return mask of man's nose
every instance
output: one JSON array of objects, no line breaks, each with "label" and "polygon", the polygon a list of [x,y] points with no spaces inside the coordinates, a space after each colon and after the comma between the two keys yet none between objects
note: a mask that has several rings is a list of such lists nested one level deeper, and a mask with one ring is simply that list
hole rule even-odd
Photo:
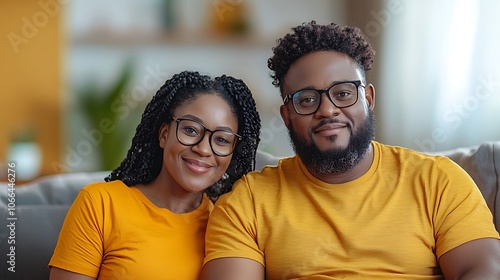
[{"label": "man's nose", "polygon": [[341,111],[337,106],[333,104],[333,103],[330,99],[327,92],[322,92],[321,95],[321,99],[318,110],[316,111],[315,116],[318,117],[329,117],[338,115]]}]

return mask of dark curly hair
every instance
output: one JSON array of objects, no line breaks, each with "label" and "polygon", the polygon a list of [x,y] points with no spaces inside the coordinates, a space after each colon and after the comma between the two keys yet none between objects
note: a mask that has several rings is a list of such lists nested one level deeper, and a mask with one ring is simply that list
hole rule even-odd
[{"label": "dark curly hair", "polygon": [[284,79],[292,63],[302,56],[312,52],[330,50],[345,53],[356,61],[365,79],[365,72],[371,69],[375,52],[364,36],[359,28],[346,26],[342,27],[334,23],[327,25],[319,25],[314,21],[292,28],[293,33],[289,33],[282,38],[278,39],[277,46],[273,48],[273,56],[268,59],[268,67],[273,73],[270,75],[273,80],[273,85],[280,88],[282,93]]},{"label": "dark curly hair", "polygon": [[231,161],[226,172],[228,174],[227,178],[219,180],[205,191],[211,197],[215,197],[230,191],[234,182],[247,172],[254,170],[256,151],[260,140],[259,135],[261,126],[260,117],[256,109],[256,105],[251,92],[242,80],[224,75],[213,79],[209,76],[190,71],[185,71],[173,76],[160,88],[146,107],[132,141],[132,145],[119,167],[112,171],[105,181],[121,180],[128,186],[151,183],[159,174],[163,163],[163,150],[159,144],[158,133],[161,125],[172,117],[175,109],[202,94],[210,94],[222,97],[232,109],[232,113],[238,119],[238,134],[242,136],[242,140],[238,144],[233,153]]}]

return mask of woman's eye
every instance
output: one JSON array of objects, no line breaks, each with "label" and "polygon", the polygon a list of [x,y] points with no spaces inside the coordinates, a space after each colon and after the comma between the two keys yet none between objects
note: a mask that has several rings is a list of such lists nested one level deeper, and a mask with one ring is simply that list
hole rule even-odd
[{"label": "woman's eye", "polygon": [[228,145],[232,143],[233,142],[229,139],[224,137],[217,137],[214,139],[217,144],[220,145]]}]

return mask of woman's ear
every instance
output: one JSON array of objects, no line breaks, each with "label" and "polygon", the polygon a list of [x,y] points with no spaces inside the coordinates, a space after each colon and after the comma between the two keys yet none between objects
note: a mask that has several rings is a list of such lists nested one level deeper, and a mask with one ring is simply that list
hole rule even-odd
[{"label": "woman's ear", "polygon": [[161,148],[165,148],[166,142],[167,142],[167,138],[169,130],[169,124],[168,124],[164,122],[161,126],[158,133],[159,140],[159,144]]}]

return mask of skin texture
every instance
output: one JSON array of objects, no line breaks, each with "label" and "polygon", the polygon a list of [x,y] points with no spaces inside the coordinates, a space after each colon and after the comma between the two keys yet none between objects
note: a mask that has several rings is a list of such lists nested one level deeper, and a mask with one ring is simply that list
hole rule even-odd
[{"label": "skin texture", "polygon": [[[185,213],[195,210],[201,203],[204,190],[222,177],[230,162],[232,156],[220,157],[212,152],[209,142],[210,132],[205,133],[203,140],[199,144],[192,146],[185,146],[178,142],[176,135],[177,122],[171,121],[160,126],[158,134],[160,145],[163,149],[163,164],[159,176],[149,184],[135,186],[140,190],[158,207],[166,208],[175,213]],[[229,106],[221,97],[211,94],[205,94],[188,101],[174,111],[175,117],[188,117],[199,121],[204,124],[206,128],[213,130],[218,129],[226,129],[234,132],[238,132],[238,123]],[[50,276],[51,280],[79,280],[96,279],[87,276],[52,267]]]},{"label": "skin texture", "polygon": [[[363,96],[359,96],[357,103],[350,107],[339,109],[324,97],[316,114],[308,115],[297,115],[291,103],[280,106],[280,113],[288,129],[292,126],[297,134],[309,142],[315,142],[321,151],[337,148],[346,148],[350,138],[350,131],[346,125],[331,127],[317,126],[324,118],[338,118],[342,124],[349,123],[354,131],[367,118],[369,111],[374,106],[375,90],[372,85],[367,85]],[[323,89],[335,82],[350,80],[363,80],[361,74],[355,61],[345,54],[332,51],[322,51],[308,54],[300,58],[291,65],[285,80],[283,93],[287,94],[308,87]],[[234,279],[245,280],[261,280],[265,279],[264,267],[259,263],[250,259],[238,258],[223,258],[210,261],[204,266],[200,280],[230,280]],[[308,168],[308,170],[318,178],[329,183],[343,183],[358,178],[368,170],[373,159],[373,149],[370,147],[361,161],[351,170],[345,173],[335,174],[324,174],[318,175]]]},{"label": "skin texture", "polygon": [[[359,100],[352,106],[340,109],[331,103],[324,94],[319,109],[312,115],[298,115],[290,102],[280,107],[281,115],[288,129],[293,129],[296,137],[301,138],[308,144],[313,143],[322,151],[346,148],[351,138],[351,133],[356,132],[369,115],[369,110],[373,110],[375,99],[375,90],[373,85],[366,85],[365,89],[360,91]],[[325,88],[336,82],[344,81],[363,80],[362,75],[355,61],[345,54],[332,51],[321,51],[308,54],[298,59],[290,68],[286,76],[283,89],[286,94],[308,87],[319,89]],[[309,166],[306,167],[316,178],[329,183],[343,183],[358,178],[368,170],[373,158],[373,151],[370,145],[365,155],[356,166],[346,172],[340,173],[320,174]],[[322,125],[329,120],[337,119],[339,123]]]},{"label": "skin texture", "polygon": [[[230,162],[232,156],[222,157],[213,154],[209,142],[210,133],[206,132],[204,138],[199,144],[192,146],[183,146],[176,138],[177,123],[173,121],[162,124],[159,133],[160,146],[164,149],[163,156],[163,164],[159,175],[151,184],[136,186],[154,203],[160,207],[164,207],[176,213],[183,213],[193,211],[201,201],[203,191],[222,177]],[[224,129],[237,132],[238,126],[236,118],[231,112],[229,105],[221,98],[215,95],[201,95],[194,100],[176,109],[174,113],[175,117],[187,117],[199,121],[204,124],[206,128],[213,130],[218,129]]]},{"label": "skin texture", "polygon": [[[355,131],[368,116],[370,110],[374,109],[375,93],[374,85],[366,85],[364,94],[360,95],[357,103],[351,107],[339,109],[323,97],[320,107],[315,114],[302,116],[295,113],[291,103],[286,104],[281,106],[280,111],[286,126],[293,129],[297,135],[309,143],[313,142],[323,151],[331,149],[345,148],[349,142],[351,133],[349,126]],[[291,65],[286,75],[283,86],[283,94],[287,94],[306,87],[312,87],[318,89],[323,89],[335,82],[347,80],[363,80],[356,62],[347,55],[334,51],[318,51],[302,56]],[[446,279],[500,279],[500,241],[492,238],[483,238],[466,243],[451,250],[439,258],[439,263]],[[223,258],[213,260],[204,265],[200,280],[261,280],[265,279],[265,269],[263,265],[253,260],[241,258]],[[358,178],[368,170],[373,160],[373,149],[370,147],[361,160],[353,169],[343,173],[317,174],[308,167],[309,171],[322,181],[330,183],[344,183]],[[318,126],[320,122],[327,118],[338,118],[340,122],[348,125],[338,125],[330,127]]]},{"label": "skin texture", "polygon": [[500,279],[500,240],[489,238],[484,238],[482,239],[474,240],[457,247],[442,255],[439,259],[439,263],[445,278],[450,280],[457,279],[472,279],[491,280]]},{"label": "skin texture", "polygon": [[56,267],[52,267],[50,270],[50,280],[89,280],[96,279],[91,277],[80,274],[75,273],[65,270]]},{"label": "skin texture", "polygon": [[263,265],[255,261],[250,259],[240,258],[219,258],[211,261],[205,264],[203,268],[201,273],[200,280],[236,280],[234,279],[243,280],[265,280],[265,270]]}]

